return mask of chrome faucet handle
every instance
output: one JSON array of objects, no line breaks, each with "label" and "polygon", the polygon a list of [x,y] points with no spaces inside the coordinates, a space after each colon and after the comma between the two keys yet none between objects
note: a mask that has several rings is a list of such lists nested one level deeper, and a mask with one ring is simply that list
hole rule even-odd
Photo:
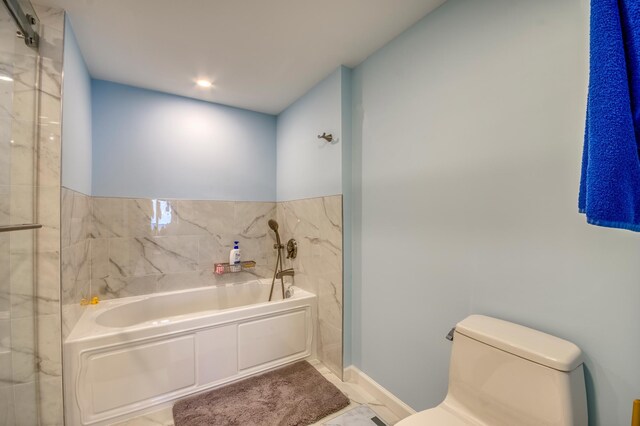
[{"label": "chrome faucet handle", "polygon": [[453,327],[446,336],[446,339],[453,342],[454,338],[455,327]]},{"label": "chrome faucet handle", "polygon": [[286,247],[287,253],[286,259],[295,259],[297,256],[298,247],[297,249],[297,243],[295,239],[291,238],[287,243]]}]

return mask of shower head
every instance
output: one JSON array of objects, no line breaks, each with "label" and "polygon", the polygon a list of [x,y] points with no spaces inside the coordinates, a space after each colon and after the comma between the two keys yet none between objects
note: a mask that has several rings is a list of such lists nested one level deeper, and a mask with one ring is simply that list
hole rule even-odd
[{"label": "shower head", "polygon": [[270,219],[268,222],[269,227],[273,230],[276,236],[277,247],[280,248],[281,246],[281,242],[278,230],[279,226],[276,220]]}]

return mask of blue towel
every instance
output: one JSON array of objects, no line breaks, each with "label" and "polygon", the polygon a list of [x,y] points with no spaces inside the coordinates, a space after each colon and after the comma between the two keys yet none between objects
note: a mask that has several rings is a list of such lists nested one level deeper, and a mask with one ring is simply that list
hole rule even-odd
[{"label": "blue towel", "polygon": [[579,211],[586,214],[588,223],[640,232],[640,13],[640,0],[591,0],[590,73],[585,138],[579,200]]}]

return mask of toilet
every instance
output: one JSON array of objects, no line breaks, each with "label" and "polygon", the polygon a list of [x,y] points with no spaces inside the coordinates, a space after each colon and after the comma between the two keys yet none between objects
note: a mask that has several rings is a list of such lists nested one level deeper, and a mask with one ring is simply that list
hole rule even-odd
[{"label": "toilet", "polygon": [[588,421],[585,384],[581,349],[575,344],[539,331],[505,321],[481,315],[471,315],[455,326],[449,373],[449,389],[444,401],[436,407],[412,415],[399,422],[396,426],[460,426],[475,425],[498,426],[586,426]]}]

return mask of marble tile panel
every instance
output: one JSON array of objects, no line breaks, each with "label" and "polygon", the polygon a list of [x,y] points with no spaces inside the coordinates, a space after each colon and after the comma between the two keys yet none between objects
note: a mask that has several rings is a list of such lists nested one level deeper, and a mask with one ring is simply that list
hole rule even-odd
[{"label": "marble tile panel", "polygon": [[78,303],[70,303],[72,304],[63,305],[61,309],[62,321],[62,336],[63,342],[67,338],[78,321],[83,313],[85,308]]},{"label": "marble tile panel", "polygon": [[123,211],[125,227],[125,235],[128,237],[152,237],[157,235],[158,223],[162,218],[160,209],[166,205],[154,199],[123,199]]},{"label": "marble tile panel", "polygon": [[11,288],[10,292],[11,314],[11,318],[19,318],[30,317],[34,315],[35,302],[34,299],[34,267],[35,258],[33,253],[25,252],[21,253],[13,253],[9,256],[11,260],[10,265],[11,270],[10,279],[10,284]]},{"label": "marble tile panel", "polygon": [[37,345],[38,349],[37,358],[40,380],[61,377],[62,370],[61,359],[61,319],[59,314],[37,316],[37,326],[38,330],[37,337]]},{"label": "marble tile panel", "polygon": [[130,277],[192,271],[197,270],[198,258],[198,241],[196,236],[188,237],[145,237],[109,239],[109,260],[110,266],[109,275],[116,277]]},{"label": "marble tile panel", "polygon": [[[228,262],[228,260],[230,249],[227,241],[232,238],[230,234],[225,236],[219,235],[204,235],[197,237],[198,245],[198,269],[213,271],[214,265],[215,263]],[[253,259],[250,254],[246,254],[242,253],[244,259]],[[244,251],[244,246],[241,247]]]},{"label": "marble tile panel", "polygon": [[[0,186],[7,187],[11,184],[11,169],[10,165],[11,159],[10,135],[4,135],[1,133],[8,133],[6,128],[4,129],[0,129]],[[2,201],[0,205],[0,212],[7,214],[9,209],[8,198],[9,191],[3,188]],[[9,126],[8,121],[0,119],[0,126]]]},{"label": "marble tile panel", "polygon": [[0,319],[0,387],[11,385],[13,384],[13,369],[12,364],[11,341],[11,333],[10,320],[6,319]]},{"label": "marble tile panel", "polygon": [[70,190],[66,188],[62,188],[61,194],[62,198],[61,212],[61,229],[62,247],[64,248],[88,239],[90,235],[90,197],[75,191]]},{"label": "marble tile panel", "polygon": [[60,187],[38,187],[37,192],[37,222],[44,226],[36,232],[38,244],[37,248],[39,252],[59,252],[61,247],[60,217],[61,213],[60,208]]},{"label": "marble tile panel", "polygon": [[42,252],[37,254],[38,259],[36,268],[37,272],[37,315],[44,315],[59,314],[60,310],[60,295],[61,291],[60,274],[60,263],[61,261],[59,252]]},{"label": "marble tile panel", "polygon": [[109,276],[110,265],[109,258],[109,239],[103,238],[93,239],[95,238],[89,238],[90,250],[90,272],[92,280],[97,280],[104,279]]},{"label": "marble tile panel", "polygon": [[9,235],[5,233],[6,234],[0,234],[0,312],[9,312],[11,307],[10,298],[11,283],[10,280],[10,264],[11,260],[10,251],[10,239]]},{"label": "marble tile panel", "polygon": [[74,191],[68,189],[64,187],[61,190],[61,202],[60,206],[61,212],[61,248],[64,249],[71,245],[71,228],[72,214],[74,203]]},{"label": "marble tile panel", "polygon": [[[42,7],[35,5],[35,9],[41,23],[41,35],[39,53],[41,60],[38,66],[48,70],[40,73],[40,89],[47,82],[47,91],[38,90],[38,156],[35,170],[37,175],[37,186],[36,198],[37,202],[38,222],[43,224],[43,228],[36,232],[37,246],[37,315],[36,322],[38,330],[37,343],[38,352],[36,356],[39,376],[38,385],[40,425],[63,425],[62,404],[61,355],[60,277],[61,233],[60,227],[61,217],[60,171],[61,165],[61,92],[55,88],[62,79],[61,71],[63,44],[64,12],[59,9]],[[44,59],[51,59],[50,64]]]},{"label": "marble tile panel", "polygon": [[11,324],[11,345],[12,367],[12,373],[13,383],[26,383],[36,381],[37,370],[35,347],[36,325],[33,317],[25,317],[27,318],[12,319]]},{"label": "marble tile panel", "polygon": [[13,387],[15,399],[15,413],[16,425],[37,425],[38,423],[37,411],[35,408],[38,401],[37,390],[37,386],[36,382],[28,382],[30,383],[18,384]]},{"label": "marble tile panel", "polygon": [[0,385],[0,425],[7,426],[15,426],[15,410],[14,401],[13,386],[4,386]]},{"label": "marble tile panel", "polygon": [[35,4],[33,5],[40,22],[40,41],[39,52],[41,56],[55,61],[62,62],[63,54],[64,16],[64,12],[60,9]]},{"label": "marble tile panel", "polygon": [[[142,291],[165,291],[249,280],[270,275],[275,262],[274,237],[266,222],[276,214],[276,203],[184,200],[101,198],[93,198],[90,202],[92,206],[91,259],[92,293],[97,289],[106,297],[116,297],[120,294],[138,294]],[[213,275],[213,264],[219,262],[226,262],[234,240],[239,240],[244,260],[255,260],[258,265],[252,270],[238,274],[219,276]],[[147,276],[156,276],[157,286],[153,288],[152,279]],[[137,285],[136,289],[126,289],[130,285]]]},{"label": "marble tile panel", "polygon": [[322,362],[333,372],[340,377],[342,376],[342,327],[334,327],[322,320],[318,320],[318,358],[323,360]]},{"label": "marble tile panel", "polygon": [[176,202],[172,202],[173,220],[172,225],[165,228],[162,232],[171,235],[200,235],[213,237],[221,241],[225,241],[233,237],[234,231],[234,223],[235,203],[230,201],[180,200]]},{"label": "marble tile panel", "polygon": [[128,226],[125,220],[125,200],[120,198],[91,197],[91,236],[94,238],[103,238],[126,237]]},{"label": "marble tile panel", "polygon": [[9,312],[5,311],[0,311],[1,318],[0,319],[0,353],[9,353],[11,349],[11,323],[10,316]]},{"label": "marble tile panel", "polygon": [[63,401],[62,396],[63,390],[61,377],[55,377],[51,378],[45,377],[40,379],[38,397],[39,395],[40,422],[40,426],[64,426],[63,415]]},{"label": "marble tile panel", "polygon": [[343,319],[342,290],[340,283],[335,283],[328,279],[320,278],[317,279],[318,287],[318,296],[319,300],[322,300],[322,309],[319,309],[318,314],[318,318],[320,321],[338,329],[342,328]]},{"label": "marble tile panel", "polygon": [[14,121],[11,126],[12,130],[9,143],[9,151],[7,160],[11,165],[6,169],[9,173],[11,186],[24,186],[31,189],[36,183],[36,177],[34,171],[34,165],[36,162],[35,132],[32,123],[21,123]]},{"label": "marble tile panel", "polygon": [[9,209],[10,223],[34,223],[34,191],[33,187],[27,186],[16,186],[12,185],[9,189]]},{"label": "marble tile panel", "polygon": [[64,31],[64,10],[55,7],[51,7],[35,3],[34,2],[33,7],[38,16],[41,25],[60,32]]},{"label": "marble tile panel", "polygon": [[111,299],[149,294],[156,292],[156,285],[159,275],[146,275],[144,276],[122,277],[115,277],[109,276],[102,278],[92,280],[91,285],[91,296],[97,295],[102,299]]},{"label": "marble tile panel", "polygon": [[298,258],[294,260],[286,260],[286,267],[293,267],[296,272],[295,285],[315,293],[318,297],[318,322],[317,326],[319,339],[318,346],[319,358],[338,376],[342,376],[342,309],[343,280],[342,231],[342,196],[331,196],[283,202],[278,204],[278,219],[283,229],[284,240],[294,236],[298,243]]},{"label": "marble tile panel", "polygon": [[90,290],[90,249],[89,251],[90,241],[87,239],[62,250],[61,258],[62,294],[62,305],[77,303],[83,298],[88,298]]},{"label": "marble tile panel", "polygon": [[[62,71],[63,65],[61,61],[54,60],[50,58],[41,57],[39,62],[40,72],[40,78],[39,87],[40,91],[55,98],[60,98],[62,92],[61,88],[62,84]],[[52,118],[47,122],[43,122],[46,124],[57,125],[61,124]]]},{"label": "marble tile panel", "polygon": [[54,106],[47,106],[50,104],[60,104],[60,101],[52,99],[47,95],[41,95],[40,100],[40,114],[47,114],[47,123],[43,123],[39,127],[38,152],[37,170],[38,174],[38,185],[47,187],[51,186],[56,187],[60,187],[61,173],[60,125],[53,125],[48,122],[56,118],[60,121],[60,111],[53,111]]}]

